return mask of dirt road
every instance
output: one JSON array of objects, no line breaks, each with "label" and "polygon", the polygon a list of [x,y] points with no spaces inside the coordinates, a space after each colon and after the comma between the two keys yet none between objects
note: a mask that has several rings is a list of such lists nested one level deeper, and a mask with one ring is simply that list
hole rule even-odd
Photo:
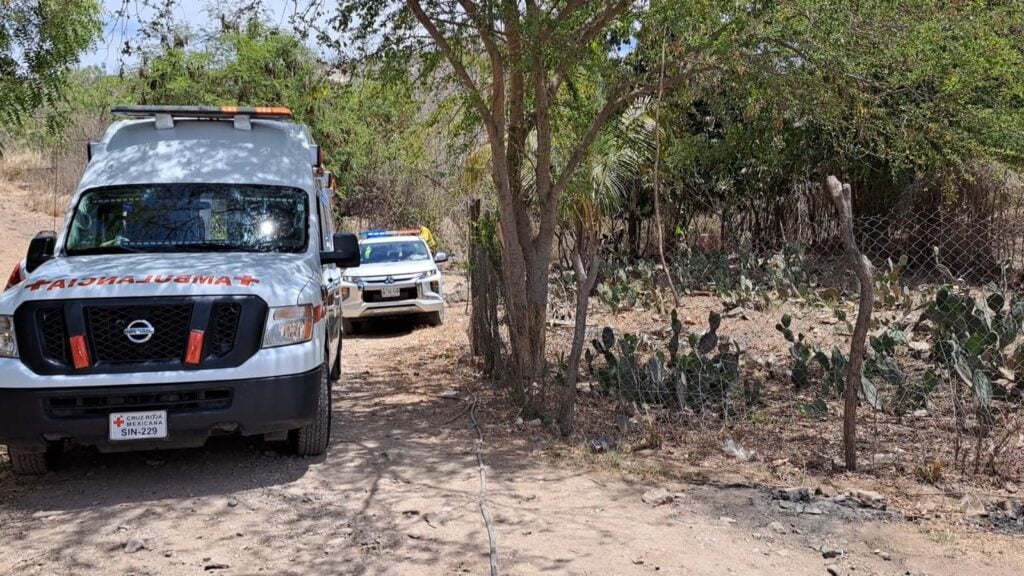
[{"label": "dirt road", "polygon": [[[448,324],[435,330],[392,324],[346,342],[344,379],[335,385],[332,441],[326,458],[302,459],[284,455],[277,446],[230,438],[211,442],[205,449],[113,455],[77,450],[67,455],[64,469],[39,478],[14,478],[4,458],[0,466],[0,575],[132,575],[487,574],[489,542],[479,507],[480,479],[468,398],[480,385],[464,361],[466,322],[461,306],[450,309]],[[1023,558],[1007,538],[931,532],[887,514],[851,516],[831,507],[810,515],[781,508],[764,490],[748,487],[698,486],[655,479],[650,486],[611,473],[581,470],[551,456],[542,432],[495,419],[496,411],[479,410],[484,438],[502,438],[482,446],[502,574],[680,575],[765,574],[826,574],[826,565],[843,574],[1017,574]],[[5,259],[19,255],[29,234],[7,228],[0,237]],[[674,501],[656,507],[642,501],[645,492],[654,487],[665,488]],[[458,391],[459,399],[446,398],[448,390]]]}]

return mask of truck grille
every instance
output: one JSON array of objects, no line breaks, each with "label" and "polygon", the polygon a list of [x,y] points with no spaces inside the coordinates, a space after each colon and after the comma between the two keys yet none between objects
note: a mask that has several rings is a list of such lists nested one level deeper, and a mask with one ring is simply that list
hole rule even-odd
[{"label": "truck grille", "polygon": [[[99,373],[130,373],[151,371],[232,368],[242,364],[260,350],[268,307],[261,298],[254,296],[195,297],[94,299],[59,301],[26,301],[15,311],[18,345],[23,363],[37,374],[56,374],[79,375]],[[84,334],[91,363],[88,367],[77,369],[73,367],[69,336]],[[204,331],[205,337],[199,365],[184,363],[189,334],[192,329]],[[125,332],[129,325],[142,319],[154,329],[146,342],[132,341]],[[136,341],[145,335],[136,333]]]},{"label": "truck grille", "polygon": [[76,418],[105,415],[113,411],[125,411],[166,410],[173,413],[227,409],[232,403],[232,389],[208,389],[177,392],[145,393],[129,393],[117,395],[101,395],[73,394],[49,397],[45,401],[44,411],[50,418]]},{"label": "truck grille", "polygon": [[[184,356],[189,330],[192,306],[187,304],[144,306],[88,306],[84,307],[87,323],[87,330],[95,361],[99,363],[129,363],[150,361],[163,362],[180,359]],[[144,320],[152,325],[154,332],[147,342],[137,343],[130,340],[124,332],[128,325],[139,320]]]}]

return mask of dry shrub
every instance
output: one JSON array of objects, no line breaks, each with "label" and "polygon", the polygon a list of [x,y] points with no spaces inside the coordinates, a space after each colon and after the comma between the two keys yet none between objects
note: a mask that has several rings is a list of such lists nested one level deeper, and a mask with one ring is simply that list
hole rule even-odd
[{"label": "dry shrub", "polygon": [[26,150],[9,153],[0,158],[0,189],[7,193],[18,191],[24,191],[25,204],[30,210],[57,217],[63,217],[86,164],[86,160],[83,150],[55,149],[48,152],[43,152]]},{"label": "dry shrub", "polygon": [[47,164],[42,153],[35,151],[16,151],[0,155],[0,181],[16,184],[22,184],[29,180],[36,178],[39,171],[45,170]]}]

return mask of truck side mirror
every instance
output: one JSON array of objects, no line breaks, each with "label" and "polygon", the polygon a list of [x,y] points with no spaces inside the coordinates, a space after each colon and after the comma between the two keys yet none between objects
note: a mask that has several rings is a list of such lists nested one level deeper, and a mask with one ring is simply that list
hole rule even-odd
[{"label": "truck side mirror", "polygon": [[353,234],[347,233],[338,233],[333,235],[333,246],[334,248],[332,252],[321,252],[321,265],[334,264],[341,268],[354,268],[360,265],[360,255],[357,237]]},{"label": "truck side mirror", "polygon": [[435,263],[443,263],[448,261],[449,257],[448,253],[443,252],[439,252],[434,255],[434,259]]},{"label": "truck side mirror", "polygon": [[30,273],[54,256],[57,237],[55,232],[51,231],[40,231],[30,242],[27,253],[26,262],[26,271]]}]

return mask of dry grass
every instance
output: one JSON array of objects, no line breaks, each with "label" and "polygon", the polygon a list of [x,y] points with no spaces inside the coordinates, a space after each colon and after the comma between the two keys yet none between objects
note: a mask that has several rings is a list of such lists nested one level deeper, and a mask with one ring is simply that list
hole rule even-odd
[{"label": "dry grass", "polygon": [[85,163],[80,154],[70,153],[52,153],[47,155],[37,151],[17,151],[0,157],[0,194],[24,194],[24,205],[30,210],[55,217],[63,217],[70,201],[71,196],[84,168]]},{"label": "dry grass", "polygon": [[18,151],[0,156],[0,180],[9,183],[24,183],[36,179],[38,172],[46,169],[47,163],[43,155],[36,151]]}]

